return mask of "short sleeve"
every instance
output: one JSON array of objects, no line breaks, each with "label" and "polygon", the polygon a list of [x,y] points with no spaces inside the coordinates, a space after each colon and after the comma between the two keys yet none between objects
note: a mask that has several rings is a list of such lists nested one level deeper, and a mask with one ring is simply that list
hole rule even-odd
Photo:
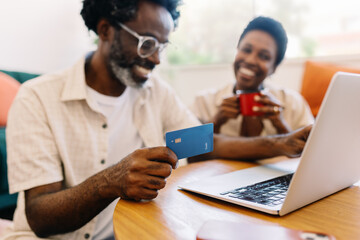
[{"label": "short sleeve", "polygon": [[14,101],[9,113],[6,135],[8,159],[8,166],[9,188],[11,193],[22,191],[35,187],[63,180],[62,166],[52,132],[47,121],[47,116],[39,97],[29,88],[23,85]]},{"label": "short sleeve", "polygon": [[164,131],[171,131],[194,126],[200,125],[199,121],[194,114],[190,111],[186,105],[182,103],[173,90],[168,86],[164,84],[163,89],[164,92],[162,101],[164,105],[162,109],[162,120],[165,127]]}]

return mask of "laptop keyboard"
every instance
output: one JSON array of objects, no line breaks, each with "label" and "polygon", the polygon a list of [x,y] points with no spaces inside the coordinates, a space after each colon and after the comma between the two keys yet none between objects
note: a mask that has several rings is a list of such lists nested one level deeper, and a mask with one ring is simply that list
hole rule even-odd
[{"label": "laptop keyboard", "polygon": [[244,187],[221,193],[219,194],[235,198],[253,202],[265,205],[271,206],[275,206],[283,203],[286,196],[287,192],[293,174],[294,173],[282,176],[272,179]]}]

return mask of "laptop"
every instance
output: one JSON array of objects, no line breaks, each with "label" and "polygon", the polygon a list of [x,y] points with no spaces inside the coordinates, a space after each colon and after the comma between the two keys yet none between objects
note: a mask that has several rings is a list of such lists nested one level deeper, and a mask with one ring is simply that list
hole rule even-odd
[{"label": "laptop", "polygon": [[181,184],[179,188],[236,204],[271,214],[282,216],[352,185],[360,179],[360,75],[338,72],[333,77],[326,93],[318,114],[302,154],[298,161],[292,159],[274,164],[267,164],[241,170],[188,183]]}]

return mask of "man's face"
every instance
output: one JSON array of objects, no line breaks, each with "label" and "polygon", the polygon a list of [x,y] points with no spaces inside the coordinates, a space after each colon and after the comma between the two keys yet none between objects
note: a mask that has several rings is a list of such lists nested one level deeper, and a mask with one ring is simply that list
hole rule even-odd
[{"label": "man's face", "polygon": [[[160,63],[159,55],[158,51],[146,58],[141,58],[137,52],[138,39],[122,29],[116,29],[112,43],[108,54],[107,65],[111,74],[123,84],[127,86],[139,88],[147,81],[156,65]],[[173,22],[170,14],[165,8],[147,1],[140,1],[136,19],[125,23],[125,25],[142,36],[151,36],[157,39],[161,43],[167,42],[169,34],[173,28]]]}]

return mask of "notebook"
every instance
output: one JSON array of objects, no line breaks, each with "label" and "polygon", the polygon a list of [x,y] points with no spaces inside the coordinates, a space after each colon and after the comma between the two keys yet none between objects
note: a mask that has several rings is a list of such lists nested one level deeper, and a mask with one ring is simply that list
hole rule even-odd
[{"label": "notebook", "polygon": [[[302,156],[298,159],[298,163],[294,160],[285,161],[275,164],[262,165],[208,178],[193,182],[180,184],[181,189],[212,197],[271,214],[282,216],[350,186],[360,179],[360,91],[360,75],[340,72],[334,75],[326,93],[315,122],[303,151]],[[269,195],[270,200],[265,200],[261,199],[261,195]],[[275,187],[272,182],[268,179],[280,178],[275,180]],[[258,192],[257,196],[251,196],[252,192]],[[261,182],[260,186],[254,185]],[[285,179],[280,179],[286,175]]]}]

